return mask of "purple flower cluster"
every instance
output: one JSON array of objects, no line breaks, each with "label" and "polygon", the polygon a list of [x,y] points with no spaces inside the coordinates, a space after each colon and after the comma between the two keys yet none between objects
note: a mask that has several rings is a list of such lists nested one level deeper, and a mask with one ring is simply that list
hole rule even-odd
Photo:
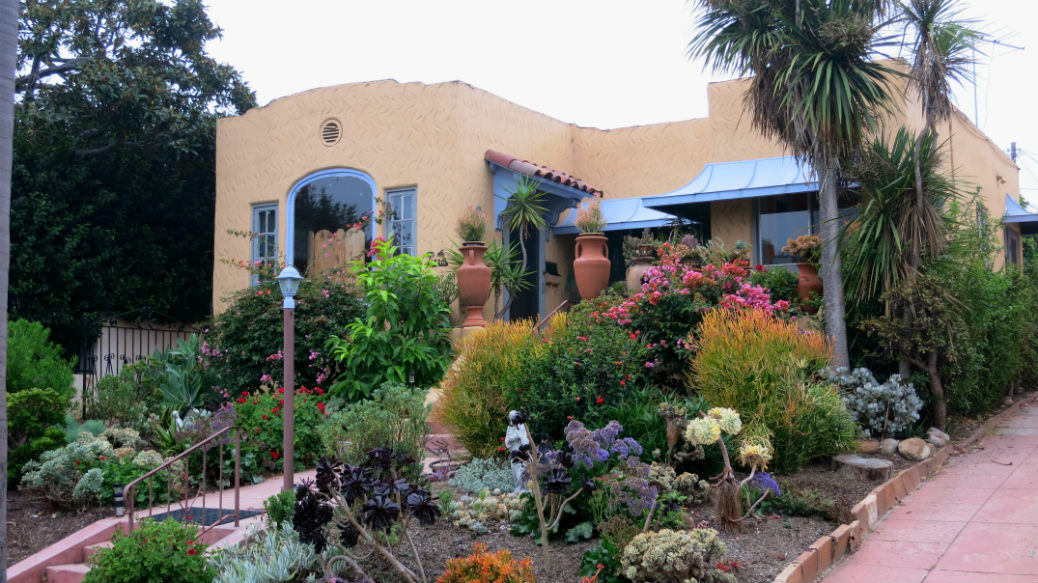
[{"label": "purple flower cluster", "polygon": [[767,472],[760,472],[755,474],[749,485],[751,485],[763,491],[771,491],[776,496],[781,496],[781,490],[776,480]]},{"label": "purple flower cluster", "polygon": [[565,437],[573,453],[574,462],[582,465],[587,469],[591,469],[595,462],[604,462],[610,459],[611,455],[615,455],[621,461],[626,459],[630,456],[637,456],[642,454],[643,448],[631,437],[618,438],[623,427],[616,421],[611,419],[605,427],[592,431],[588,430],[580,421],[573,420],[565,427]]}]

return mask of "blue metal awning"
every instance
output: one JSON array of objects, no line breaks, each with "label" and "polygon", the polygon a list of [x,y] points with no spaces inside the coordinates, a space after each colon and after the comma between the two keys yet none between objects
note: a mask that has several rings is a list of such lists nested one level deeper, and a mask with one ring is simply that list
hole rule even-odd
[{"label": "blue metal awning", "polygon": [[643,202],[646,207],[676,214],[679,207],[703,203],[818,191],[818,183],[813,170],[807,162],[799,162],[794,156],[707,164],[695,179],[683,187],[665,194],[643,197]]},{"label": "blue metal awning", "polygon": [[[602,231],[610,231],[662,227],[672,223],[677,219],[673,215],[653,209],[645,208],[641,198],[627,198],[605,200],[601,201],[600,206],[607,223]],[[579,233],[575,223],[577,209],[571,209],[566,216],[552,231],[555,235],[567,235]]]},{"label": "blue metal awning", "polygon": [[1026,209],[1010,196],[1006,194],[1006,208],[1003,217],[1004,222],[1009,223],[1021,223],[1038,222],[1038,212],[1031,209]]}]

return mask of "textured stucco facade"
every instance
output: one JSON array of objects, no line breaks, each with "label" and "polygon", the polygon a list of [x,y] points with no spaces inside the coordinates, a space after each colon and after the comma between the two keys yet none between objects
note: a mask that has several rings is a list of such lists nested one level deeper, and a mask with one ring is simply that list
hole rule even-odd
[{"label": "textured stucco facade", "polygon": [[[760,137],[743,111],[744,80],[709,85],[710,114],[707,118],[610,130],[580,127],[545,116],[458,81],[428,85],[387,80],[317,89],[280,99],[239,116],[217,122],[217,184],[214,280],[214,308],[220,312],[228,295],[249,285],[249,274],[232,265],[250,257],[250,241],[228,231],[250,231],[253,204],[278,203],[278,248],[284,250],[287,198],[295,183],[316,172],[336,168],[353,169],[370,175],[383,202],[387,190],[408,187],[417,188],[417,253],[436,253],[453,245],[455,220],[466,204],[493,209],[492,178],[483,154],[490,149],[563,170],[604,191],[605,199],[659,194],[679,188],[697,176],[708,163],[775,157],[786,154],[780,144]],[[990,213],[997,219],[1003,213],[1005,193],[1018,193],[1016,166],[960,114],[941,132],[948,141],[948,162],[958,177],[980,187]],[[753,201],[745,200],[714,204],[711,209],[712,233],[730,245],[739,239],[752,241]],[[560,277],[546,277],[548,310],[564,298],[573,256],[572,237],[551,237],[545,258],[559,265]],[[322,141],[321,128],[329,119],[341,123],[342,137],[330,147]],[[919,114],[909,113],[910,124],[919,125]],[[901,111],[914,109],[910,103]]]}]

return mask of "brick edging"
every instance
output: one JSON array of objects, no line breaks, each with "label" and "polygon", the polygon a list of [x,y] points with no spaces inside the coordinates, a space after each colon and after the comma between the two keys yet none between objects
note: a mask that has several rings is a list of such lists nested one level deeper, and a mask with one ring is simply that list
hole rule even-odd
[{"label": "brick edging", "polygon": [[866,537],[889,511],[920,486],[926,476],[938,470],[956,450],[962,450],[981,440],[990,428],[1028,404],[1038,400],[1038,393],[1031,393],[992,417],[965,439],[957,443],[951,443],[939,449],[934,455],[907,468],[874,489],[860,502],[850,509],[855,519],[851,523],[838,526],[833,532],[818,539],[775,577],[772,583],[811,583],[849,554],[859,549]]}]

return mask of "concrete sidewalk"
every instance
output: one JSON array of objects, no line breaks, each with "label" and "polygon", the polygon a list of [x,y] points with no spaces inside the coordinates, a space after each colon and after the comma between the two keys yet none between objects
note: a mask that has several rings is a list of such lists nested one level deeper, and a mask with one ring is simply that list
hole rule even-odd
[{"label": "concrete sidewalk", "polygon": [[1038,579],[1038,404],[1033,399],[1013,415],[997,424],[985,437],[967,452],[951,457],[945,467],[895,508],[876,526],[858,551],[840,563],[821,580],[825,583],[1035,583]]}]

